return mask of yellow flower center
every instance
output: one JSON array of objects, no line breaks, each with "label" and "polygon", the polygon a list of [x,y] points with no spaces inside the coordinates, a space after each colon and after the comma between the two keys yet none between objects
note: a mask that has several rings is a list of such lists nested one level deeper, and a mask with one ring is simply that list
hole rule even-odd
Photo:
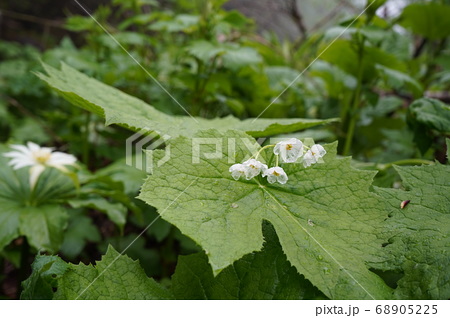
[{"label": "yellow flower center", "polygon": [[272,174],[275,176],[279,176],[280,174],[275,171],[274,170]]},{"label": "yellow flower center", "polygon": [[291,150],[293,147],[293,145],[291,144],[287,144],[286,146],[286,150]]},{"label": "yellow flower center", "polygon": [[49,160],[51,156],[51,152],[43,151],[39,150],[34,153],[33,154],[35,160],[39,163],[44,165]]}]

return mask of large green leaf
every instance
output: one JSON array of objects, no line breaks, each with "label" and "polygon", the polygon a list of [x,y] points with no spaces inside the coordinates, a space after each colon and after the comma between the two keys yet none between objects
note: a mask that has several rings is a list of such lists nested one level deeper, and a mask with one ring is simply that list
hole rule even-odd
[{"label": "large green leaf", "polygon": [[[391,291],[380,278],[369,270],[365,263],[379,261],[378,255],[384,241],[377,228],[388,215],[377,196],[369,191],[374,172],[356,170],[350,167],[350,158],[336,159],[336,144],[328,145],[324,163],[306,169],[300,164],[284,165],[290,179],[286,185],[267,184],[265,180],[235,181],[227,170],[235,160],[239,162],[250,155],[245,143],[254,140],[244,133],[233,131],[223,134],[213,129],[197,133],[196,138],[210,138],[218,143],[201,146],[201,152],[215,159],[207,159],[203,154],[197,162],[192,147],[193,140],[183,136],[171,142],[171,159],[148,177],[141,191],[140,198],[158,209],[162,218],[173,224],[203,247],[215,275],[246,254],[261,250],[263,243],[261,224],[265,219],[274,226],[284,252],[293,266],[328,297],[338,299],[379,299],[391,297]],[[158,158],[164,155],[162,151],[154,151],[153,155]]]},{"label": "large green leaf", "polygon": [[450,6],[433,2],[427,3],[418,3],[412,4],[405,8],[401,16],[400,24],[405,27],[410,29],[415,33],[431,39],[439,39],[444,38],[450,35]]},{"label": "large green leaf", "polygon": [[38,76],[59,92],[61,96],[73,104],[105,117],[107,125],[114,124],[119,124],[134,130],[154,131],[162,135],[166,134],[173,137],[180,136],[193,136],[196,131],[210,128],[214,128],[223,131],[230,129],[243,130],[255,137],[260,137],[300,130],[335,121],[334,119],[326,120],[304,119],[267,119],[262,118],[255,121],[249,119],[241,121],[231,116],[213,119],[195,118],[183,116],[172,116],[161,112],[142,101],[85,75],[70,67],[63,64],[61,71],[44,64],[47,75],[38,74]]},{"label": "large green leaf", "polygon": [[[376,191],[383,197],[388,209],[392,212],[386,223],[386,228],[390,237],[389,244],[384,247],[385,253],[388,258],[387,263],[380,269],[393,269],[405,274],[398,282],[398,288],[394,291],[397,297],[403,299],[450,299],[450,260],[449,256],[450,242],[450,167],[437,164],[432,166],[410,167],[395,167],[401,177],[406,190],[377,188]],[[399,207],[402,201],[411,200],[404,208]]]},{"label": "large green leaf", "polygon": [[81,263],[78,265],[69,264],[69,268],[63,276],[58,281],[57,290],[54,296],[55,299],[88,299],[92,300],[105,299],[122,299],[126,300],[143,299],[171,299],[172,297],[170,293],[152,279],[147,277],[144,271],[140,266],[138,261],[134,261],[127,256],[122,255],[116,251],[110,246],[101,261],[96,262],[96,265],[85,265]]},{"label": "large green leaf", "polygon": [[23,284],[22,299],[87,299],[91,300],[104,299],[122,299],[126,300],[145,299],[171,299],[173,295],[152,279],[147,277],[144,271],[140,266],[138,261],[134,261],[127,256],[122,255],[109,246],[105,255],[94,265],[85,265],[81,263],[77,265],[66,263],[57,256],[38,255],[32,266],[33,271],[31,275]]},{"label": "large green leaf", "polygon": [[265,240],[266,242],[262,251],[245,256],[224,270],[215,279],[205,253],[200,253],[179,257],[175,273],[172,277],[172,291],[177,299],[282,299],[302,299],[323,298],[322,294],[296,271],[288,261],[282,250],[272,226],[266,223],[263,227]]}]

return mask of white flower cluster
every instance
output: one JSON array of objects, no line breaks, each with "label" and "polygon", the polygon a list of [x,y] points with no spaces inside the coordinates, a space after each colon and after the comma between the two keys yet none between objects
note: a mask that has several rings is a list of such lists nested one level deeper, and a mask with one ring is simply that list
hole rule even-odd
[{"label": "white flower cluster", "polygon": [[[288,140],[280,142],[275,145],[269,145],[264,147],[259,150],[254,159],[250,159],[242,163],[232,165],[229,169],[229,171],[234,179],[237,180],[241,177],[245,177],[247,181],[260,174],[264,177],[267,177],[268,182],[272,184],[276,182],[283,184],[287,183],[288,177],[283,168],[278,166],[279,156],[282,162],[289,163],[302,162],[305,168],[319,162],[319,159],[323,157],[326,153],[326,151],[320,144],[315,144],[309,148],[296,138],[292,138]],[[275,167],[268,168],[268,166],[257,160],[258,157],[261,151],[270,147],[274,147],[273,152],[276,156],[276,163]]]}]

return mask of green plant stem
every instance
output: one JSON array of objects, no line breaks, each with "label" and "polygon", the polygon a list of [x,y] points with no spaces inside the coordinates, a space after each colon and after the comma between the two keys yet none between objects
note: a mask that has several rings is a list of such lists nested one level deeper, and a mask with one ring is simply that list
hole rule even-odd
[{"label": "green plant stem", "polygon": [[358,116],[358,109],[361,101],[361,97],[363,76],[363,63],[364,53],[365,37],[359,42],[358,51],[358,68],[357,85],[354,96],[352,106],[349,113],[350,117],[350,121],[348,127],[346,135],[345,143],[343,152],[343,156],[347,156],[350,152],[352,145],[355,129],[356,123]]},{"label": "green plant stem", "polygon": [[273,147],[275,147],[275,145],[274,145],[270,144],[272,145],[267,145],[259,149],[260,150],[256,153],[255,157],[255,160],[257,160],[261,152],[266,149]]},{"label": "green plant stem", "polygon": [[390,168],[395,165],[401,166],[408,165],[417,165],[424,164],[429,165],[434,164],[434,162],[429,160],[421,159],[406,159],[402,160],[399,160],[394,162],[383,164],[379,164],[377,165],[377,169],[381,171],[384,171]]},{"label": "green plant stem", "polygon": [[269,168],[270,166],[271,168],[271,165],[273,161],[274,156],[276,156],[272,151],[272,154],[267,164]]},{"label": "green plant stem", "polygon": [[90,149],[89,144],[89,125],[91,121],[91,113],[89,112],[86,113],[84,128],[83,141],[83,148],[82,157],[83,163],[87,166],[89,166],[89,153]]}]

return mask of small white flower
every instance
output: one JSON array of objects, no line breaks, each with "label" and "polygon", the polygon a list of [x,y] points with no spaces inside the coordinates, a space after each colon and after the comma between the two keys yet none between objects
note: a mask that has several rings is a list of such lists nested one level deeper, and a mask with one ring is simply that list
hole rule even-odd
[{"label": "small white flower", "polygon": [[238,180],[241,176],[245,176],[247,171],[248,167],[242,164],[234,164],[229,168],[229,172],[231,172],[232,177],[236,180]]},{"label": "small white flower", "polygon": [[16,151],[7,152],[3,155],[6,157],[12,158],[8,164],[15,170],[25,167],[30,166],[30,185],[33,189],[40,175],[45,169],[47,167],[53,167],[62,171],[66,171],[65,165],[72,165],[76,162],[76,158],[72,155],[67,154],[60,152],[53,152],[52,148],[42,147],[32,142],[28,142],[27,146],[19,145],[11,145],[11,148],[16,149]]},{"label": "small white flower", "polygon": [[274,154],[279,155],[280,155],[281,158],[283,162],[289,163],[293,163],[294,162],[303,155],[303,143],[299,140],[295,138],[291,138],[291,139],[277,143],[274,148]]},{"label": "small white flower", "polygon": [[280,184],[284,184],[287,182],[288,178],[288,177],[284,170],[280,167],[273,167],[271,168],[266,170],[263,174],[263,176],[267,176],[267,178],[268,182],[272,184],[272,183],[279,182]]},{"label": "small white flower", "polygon": [[246,167],[245,175],[247,180],[249,180],[258,175],[261,173],[263,173],[267,170],[268,166],[259,161],[255,159],[250,159],[246,161],[242,164]]},{"label": "small white flower", "polygon": [[313,164],[317,163],[319,159],[323,157],[326,153],[326,151],[321,145],[317,144],[316,144],[311,147],[311,149],[307,151],[303,158],[303,164],[305,168],[310,166]]}]

